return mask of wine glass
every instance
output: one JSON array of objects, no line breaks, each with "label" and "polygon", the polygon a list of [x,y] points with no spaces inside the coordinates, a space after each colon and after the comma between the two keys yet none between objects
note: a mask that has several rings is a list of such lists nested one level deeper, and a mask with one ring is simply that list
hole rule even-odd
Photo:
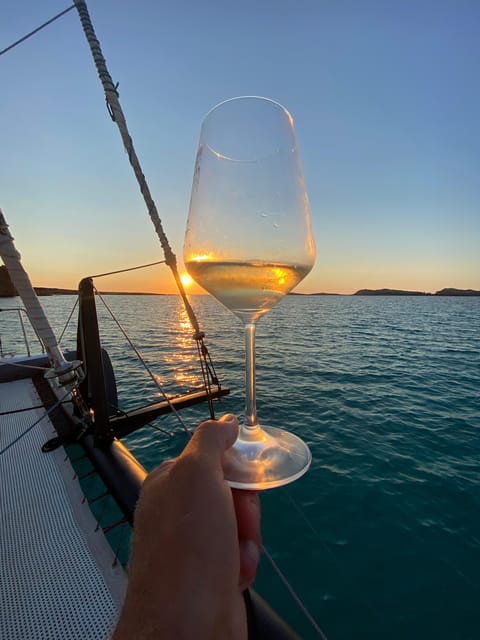
[{"label": "wine glass", "polygon": [[245,417],[236,442],[225,454],[224,467],[225,478],[232,487],[247,489],[266,489],[283,485],[297,479],[307,471],[311,462],[311,452],[302,440],[288,431],[258,424],[256,409],[255,366],[255,322],[270,310],[309,273],[315,261],[315,247],[311,227],[310,213],[292,117],[281,104],[266,98],[245,96],[227,100],[214,107],[206,116],[202,124],[194,175],[189,213],[184,246],[185,267],[192,278],[238,317],[244,323],[246,354],[246,400]]}]

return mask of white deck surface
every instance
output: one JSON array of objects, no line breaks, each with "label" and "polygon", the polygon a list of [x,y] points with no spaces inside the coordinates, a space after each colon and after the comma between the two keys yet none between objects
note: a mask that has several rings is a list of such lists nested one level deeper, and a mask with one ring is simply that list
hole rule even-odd
[{"label": "white deck surface", "polygon": [[[41,453],[41,445],[55,434],[53,427],[47,417],[0,457],[0,640],[92,640],[108,638],[120,607],[126,585],[125,573],[120,565],[112,567],[113,555],[101,529],[95,533],[96,523],[86,503],[81,505],[83,494],[62,448],[50,453]],[[41,405],[40,399],[30,379],[0,384],[0,413]],[[45,413],[44,408],[0,416],[0,451]]]}]

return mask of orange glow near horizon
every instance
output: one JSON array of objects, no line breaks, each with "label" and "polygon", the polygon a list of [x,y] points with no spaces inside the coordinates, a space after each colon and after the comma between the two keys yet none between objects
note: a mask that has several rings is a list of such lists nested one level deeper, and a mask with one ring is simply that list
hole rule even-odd
[{"label": "orange glow near horizon", "polygon": [[[386,288],[432,292],[448,287],[479,289],[478,270],[474,265],[468,270],[459,265],[456,269],[439,263],[431,263],[418,261],[407,266],[396,263],[382,264],[358,263],[345,261],[333,264],[321,263],[295,288],[295,292],[307,294],[323,292],[345,294],[351,294],[362,288],[378,289]],[[168,267],[161,265],[156,267],[95,279],[95,286],[101,291],[133,293],[173,294],[178,293],[174,279]],[[33,286],[71,289],[76,291],[79,281],[88,270],[77,265],[73,268],[61,270],[45,261],[31,264],[32,260],[26,267],[30,272]],[[189,295],[205,294],[205,290],[200,287],[184,272],[180,277]],[[109,271],[111,267],[107,264],[96,266],[95,272]]]}]

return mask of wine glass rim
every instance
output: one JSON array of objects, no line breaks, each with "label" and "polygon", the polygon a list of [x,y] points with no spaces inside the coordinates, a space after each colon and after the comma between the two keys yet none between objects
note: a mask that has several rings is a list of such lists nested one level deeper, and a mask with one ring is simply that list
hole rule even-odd
[{"label": "wine glass rim", "polygon": [[293,118],[291,114],[286,107],[279,102],[273,99],[264,96],[254,95],[241,95],[226,99],[218,103],[211,108],[205,115],[203,119],[204,123],[212,113],[220,107],[231,102],[248,99],[253,100],[258,100],[270,103],[280,108],[286,115],[293,125]]}]

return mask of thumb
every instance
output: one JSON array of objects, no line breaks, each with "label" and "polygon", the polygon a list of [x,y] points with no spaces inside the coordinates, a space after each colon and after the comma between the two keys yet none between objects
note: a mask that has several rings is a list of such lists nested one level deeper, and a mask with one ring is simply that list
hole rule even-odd
[{"label": "thumb", "polygon": [[216,457],[220,461],[222,453],[231,446],[232,446],[236,439],[238,432],[238,419],[232,414],[226,414],[218,420],[209,420],[204,422],[199,425],[184,451],[187,455],[193,453]]}]

